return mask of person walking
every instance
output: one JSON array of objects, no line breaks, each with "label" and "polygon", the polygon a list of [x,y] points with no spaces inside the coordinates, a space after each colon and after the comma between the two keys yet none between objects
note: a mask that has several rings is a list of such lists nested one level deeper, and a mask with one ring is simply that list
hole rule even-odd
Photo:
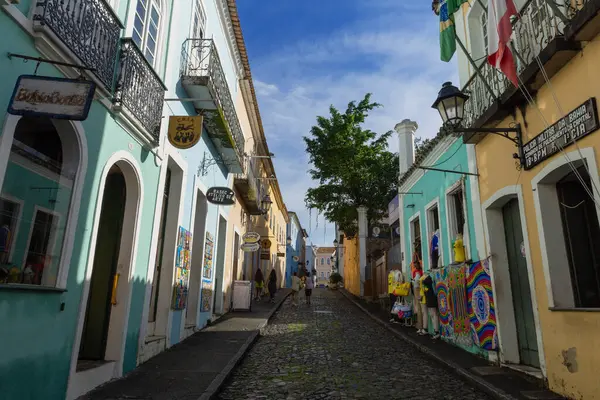
[{"label": "person walking", "polygon": [[309,272],[307,275],[305,283],[305,290],[306,304],[311,305],[311,297],[314,286],[313,280]]},{"label": "person walking", "polygon": [[277,279],[276,274],[274,268],[269,275],[268,284],[268,288],[271,302],[274,303],[275,301],[274,297],[277,289],[276,284]]},{"label": "person walking", "polygon": [[297,276],[297,272],[294,272],[292,278],[291,286],[292,292],[292,305],[297,307],[298,303],[298,293],[300,289],[301,281],[299,277]]},{"label": "person walking", "polygon": [[256,272],[254,277],[255,285],[255,299],[256,301],[260,301],[261,294],[264,287],[264,279],[263,274],[259,266]]}]

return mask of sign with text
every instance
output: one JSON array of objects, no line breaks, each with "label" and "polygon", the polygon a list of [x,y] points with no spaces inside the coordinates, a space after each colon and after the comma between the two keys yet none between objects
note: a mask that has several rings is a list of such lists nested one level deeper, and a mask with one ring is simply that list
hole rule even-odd
[{"label": "sign with text", "polygon": [[257,243],[259,242],[261,237],[259,236],[261,235],[256,232],[246,232],[242,237],[244,243]]},{"label": "sign with text", "polygon": [[523,153],[525,164],[525,169],[529,170],[560,151],[574,141],[579,140],[598,129],[599,124],[595,98],[591,98],[556,122],[523,146]]},{"label": "sign with text", "polygon": [[8,113],[15,115],[32,116],[43,116],[58,119],[64,119],[81,121],[87,118],[96,87],[95,83],[90,81],[28,75],[21,75],[18,79],[8,106]]},{"label": "sign with text", "polygon": [[202,116],[171,116],[169,119],[168,134],[168,140],[173,146],[179,149],[188,149],[197,144],[201,136],[202,130]]},{"label": "sign with text", "polygon": [[256,242],[252,243],[243,243],[241,246],[241,250],[244,252],[255,252],[259,250],[260,248],[260,244]]},{"label": "sign with text", "polygon": [[231,205],[235,204],[235,196],[234,192],[230,189],[226,187],[212,187],[207,190],[206,196],[208,202],[213,204],[220,205]]}]

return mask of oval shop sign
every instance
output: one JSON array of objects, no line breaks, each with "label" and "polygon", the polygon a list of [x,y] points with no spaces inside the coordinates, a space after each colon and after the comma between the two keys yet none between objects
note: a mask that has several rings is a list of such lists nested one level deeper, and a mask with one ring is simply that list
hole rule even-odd
[{"label": "oval shop sign", "polygon": [[254,243],[243,243],[240,247],[243,252],[255,252],[260,249],[260,244],[256,242]]},{"label": "oval shop sign", "polygon": [[220,205],[231,205],[235,204],[235,195],[233,191],[227,187],[210,187],[206,193],[207,201],[213,204]]},{"label": "oval shop sign", "polygon": [[260,241],[260,235],[256,232],[246,232],[242,237],[244,243],[256,243]]}]

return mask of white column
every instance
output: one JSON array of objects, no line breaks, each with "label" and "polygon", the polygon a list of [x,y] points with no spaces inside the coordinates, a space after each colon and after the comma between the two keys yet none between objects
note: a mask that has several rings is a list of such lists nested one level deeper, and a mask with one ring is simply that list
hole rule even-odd
[{"label": "white column", "polygon": [[366,240],[368,232],[367,212],[368,208],[363,206],[357,208],[358,214],[358,226],[359,248],[359,260],[360,282],[360,297],[364,296],[365,270],[367,261],[366,252]]},{"label": "white column", "polygon": [[401,123],[396,124],[395,129],[398,134],[399,140],[399,176],[402,177],[412,165],[414,162],[415,153],[414,146],[414,134],[418,127],[417,123],[408,119],[404,119]]}]

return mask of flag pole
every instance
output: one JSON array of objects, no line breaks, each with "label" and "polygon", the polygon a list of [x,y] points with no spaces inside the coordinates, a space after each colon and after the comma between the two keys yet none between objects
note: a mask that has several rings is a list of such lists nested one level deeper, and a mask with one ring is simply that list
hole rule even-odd
[{"label": "flag pole", "polygon": [[480,77],[485,87],[491,95],[495,101],[499,100],[498,98],[486,80],[481,71],[481,67],[478,67],[475,62],[470,55],[462,42],[458,36],[459,35],[455,35],[455,39],[459,46],[462,50],[469,62],[473,67],[475,69],[475,73]]}]

